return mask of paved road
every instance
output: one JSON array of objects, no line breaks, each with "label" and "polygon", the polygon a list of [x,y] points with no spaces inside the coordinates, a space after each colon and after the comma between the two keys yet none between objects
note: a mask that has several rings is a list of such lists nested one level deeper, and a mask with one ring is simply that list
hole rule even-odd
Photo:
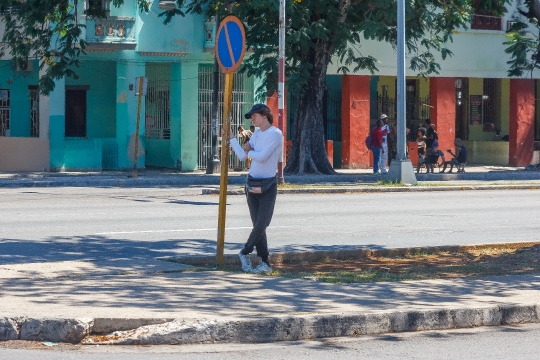
[{"label": "paved road", "polygon": [[290,342],[267,344],[245,344],[170,346],[139,347],[131,346],[99,346],[66,346],[46,348],[38,345],[33,349],[0,349],[0,358],[7,359],[46,360],[52,359],[121,360],[180,359],[191,360],[214,359],[232,360],[237,359],[273,359],[324,360],[337,359],[341,360],[354,359],[387,360],[397,359],[408,360],[456,359],[479,360],[506,360],[510,359],[537,360],[540,352],[540,324],[509,327],[464,329],[445,331],[434,331],[351,338],[336,338],[311,341]]},{"label": "paved road", "polygon": [[[34,189],[0,189],[0,264],[24,262],[126,257],[130,258],[193,254],[214,254],[218,207],[218,196],[187,196],[179,189],[163,188],[139,189],[104,188],[38,188]],[[494,191],[352,194],[328,195],[320,194],[280,195],[272,224],[268,231],[271,246],[274,251],[330,249],[344,249],[354,247],[407,247],[499,242],[540,241],[540,224],[537,220],[540,212],[540,190]],[[226,252],[235,253],[248,236],[250,223],[244,196],[229,196],[227,211]]]}]

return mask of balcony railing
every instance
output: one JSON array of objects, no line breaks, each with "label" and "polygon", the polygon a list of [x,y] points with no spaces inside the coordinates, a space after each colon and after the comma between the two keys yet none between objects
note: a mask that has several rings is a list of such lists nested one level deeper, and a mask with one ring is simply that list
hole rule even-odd
[{"label": "balcony railing", "polygon": [[498,30],[498,31],[502,30],[502,21],[501,17],[497,16],[480,14],[475,14],[471,23],[471,29],[486,30]]},{"label": "balcony railing", "polygon": [[104,19],[87,19],[86,28],[86,39],[90,46],[90,48],[102,48],[100,47],[122,50],[135,49],[137,44],[134,31],[135,17],[118,17],[112,16]]}]

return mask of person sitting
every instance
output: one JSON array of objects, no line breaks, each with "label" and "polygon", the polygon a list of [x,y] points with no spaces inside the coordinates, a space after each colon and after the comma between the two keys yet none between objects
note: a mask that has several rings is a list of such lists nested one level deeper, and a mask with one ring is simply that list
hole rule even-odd
[{"label": "person sitting", "polygon": [[245,145],[250,139],[253,134],[254,133],[250,130],[245,130],[242,125],[239,125],[238,128],[238,133],[241,138],[242,138],[242,142],[241,145]]},{"label": "person sitting", "polygon": [[461,139],[456,138],[454,142],[455,148],[455,153],[453,153],[451,149],[446,150],[454,157],[448,162],[445,162],[442,172],[446,171],[447,164],[450,164],[450,168],[449,172],[451,173],[455,164],[458,168],[458,172],[464,172],[463,166],[466,162],[467,158],[467,152],[466,148],[462,143]]},{"label": "person sitting", "polygon": [[434,165],[439,163],[439,156],[442,160],[444,164],[445,160],[444,153],[440,150],[439,149],[439,145],[437,141],[432,142],[432,148],[428,149],[427,150],[427,154],[425,160],[426,167],[427,173],[431,172],[432,174],[434,171]]}]

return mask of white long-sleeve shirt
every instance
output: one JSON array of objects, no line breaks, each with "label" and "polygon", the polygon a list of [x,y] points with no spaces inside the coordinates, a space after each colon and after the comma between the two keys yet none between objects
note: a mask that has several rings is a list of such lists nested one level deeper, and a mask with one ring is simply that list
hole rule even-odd
[{"label": "white long-sleeve shirt", "polygon": [[267,178],[274,177],[276,174],[277,164],[281,156],[283,140],[282,132],[274,126],[272,126],[264,131],[257,129],[253,134],[249,142],[252,149],[247,155],[240,144],[239,144],[237,139],[231,139],[231,147],[239,159],[243,161],[249,157],[252,159],[250,167],[250,175],[255,178]]}]

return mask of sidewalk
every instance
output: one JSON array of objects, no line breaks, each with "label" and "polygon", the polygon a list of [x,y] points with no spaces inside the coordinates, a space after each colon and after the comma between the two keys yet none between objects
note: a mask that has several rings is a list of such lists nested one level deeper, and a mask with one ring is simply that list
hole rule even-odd
[{"label": "sidewalk", "polygon": [[[74,172],[47,173],[39,172],[13,173],[0,173],[0,187],[9,187],[13,188],[62,186],[69,187],[151,187],[158,186],[181,187],[194,193],[203,193],[204,189],[219,189],[220,174],[207,175],[204,171],[190,172],[178,172],[167,169],[139,170],[137,178],[132,178],[132,171],[122,171],[86,172],[82,173]],[[430,185],[444,183],[448,185],[493,185],[498,183],[503,185],[516,184],[523,182],[530,184],[540,184],[540,171],[528,171],[523,168],[491,166],[478,166],[472,165],[466,167],[466,173],[451,173],[417,174],[417,179],[421,185]],[[309,175],[301,176],[295,175],[285,176],[285,182],[292,184],[316,184],[327,187],[331,186],[372,187],[380,180],[384,180],[384,176],[374,176],[371,169],[338,169],[336,175]],[[239,172],[229,171],[228,176],[228,184],[232,186],[242,186],[245,182],[246,172]]]},{"label": "sidewalk", "polygon": [[213,271],[181,271],[190,268],[186,265],[156,260],[126,259],[96,263],[80,261],[11,265],[0,266],[0,340],[14,339],[95,344],[174,344],[220,342],[261,342],[396,332],[535,322],[540,322],[540,275],[378,283],[343,285],[335,285],[313,281]]}]

